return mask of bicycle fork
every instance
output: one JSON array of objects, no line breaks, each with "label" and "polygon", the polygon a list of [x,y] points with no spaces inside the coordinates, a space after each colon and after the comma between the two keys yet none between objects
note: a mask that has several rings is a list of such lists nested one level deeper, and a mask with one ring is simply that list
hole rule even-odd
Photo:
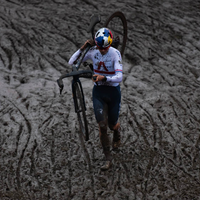
[{"label": "bicycle fork", "polygon": [[75,78],[75,76],[72,81],[72,91],[74,103],[75,112],[77,113],[82,111],[77,108],[79,108],[78,105],[78,101],[77,94],[76,90],[78,90],[78,86],[79,86],[81,95],[80,99],[81,98],[84,105],[84,108],[86,112],[86,107],[84,97],[82,85],[78,77]]}]

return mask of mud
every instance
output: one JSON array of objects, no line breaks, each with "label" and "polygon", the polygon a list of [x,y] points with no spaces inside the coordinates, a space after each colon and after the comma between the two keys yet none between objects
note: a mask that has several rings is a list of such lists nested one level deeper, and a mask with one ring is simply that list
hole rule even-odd
[{"label": "mud", "polygon": [[[154,199],[199,199],[200,173],[200,157],[199,152],[200,144],[200,99],[200,70],[199,66],[200,36],[200,16],[199,9],[200,3],[196,1],[176,0],[152,1],[148,0],[102,1],[78,0],[74,1],[60,0],[0,0],[0,96],[0,199],[5,200],[31,199],[50,200],[83,199],[91,200]],[[122,144],[119,151],[113,151],[113,166],[108,172],[101,172],[100,168],[103,158],[102,151],[98,135],[98,129],[94,116],[91,97],[93,81],[82,79],[87,106],[87,114],[90,132],[90,141],[84,142],[80,139],[78,129],[71,91],[71,79],[64,79],[64,92],[61,96],[55,80],[63,73],[71,70],[67,63],[71,55],[76,50],[90,37],[87,32],[90,16],[94,13],[100,13],[103,21],[112,13],[119,10],[126,15],[128,26],[128,42],[123,60],[124,68],[124,76],[121,84],[122,94],[122,101],[120,119],[123,131]],[[111,139],[113,134],[109,131]]]}]

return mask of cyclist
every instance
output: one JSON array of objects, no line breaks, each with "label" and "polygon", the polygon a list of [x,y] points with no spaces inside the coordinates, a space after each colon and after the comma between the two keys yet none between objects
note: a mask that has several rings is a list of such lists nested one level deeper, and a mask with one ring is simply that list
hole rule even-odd
[{"label": "cyclist", "polygon": [[114,149],[118,148],[120,144],[120,125],[118,122],[121,100],[121,93],[119,84],[122,80],[122,68],[123,70],[121,54],[118,50],[111,46],[113,40],[113,36],[110,30],[106,28],[101,28],[96,32],[94,40],[87,40],[83,46],[73,54],[69,61],[69,64],[72,65],[78,58],[82,52],[87,46],[89,44],[92,46],[85,56],[83,62],[89,59],[93,60],[93,69],[94,73],[93,78],[94,85],[93,90],[93,104],[95,116],[97,122],[99,126],[99,133],[100,139],[105,157],[105,162],[101,168],[103,170],[109,169],[112,164],[112,156],[110,150],[110,144],[109,137],[107,133],[107,125],[113,132],[113,141],[112,145]]}]

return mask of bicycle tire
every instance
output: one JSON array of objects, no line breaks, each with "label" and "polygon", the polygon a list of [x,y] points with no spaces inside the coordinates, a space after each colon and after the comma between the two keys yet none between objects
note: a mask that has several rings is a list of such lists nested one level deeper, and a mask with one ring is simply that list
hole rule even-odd
[{"label": "bicycle tire", "polygon": [[74,85],[74,89],[76,102],[76,111],[78,119],[79,126],[80,132],[81,132],[83,136],[86,141],[89,140],[88,121],[87,123],[87,121],[84,100],[83,93],[80,85],[77,81]]},{"label": "bicycle tire", "polygon": [[120,11],[116,11],[109,17],[108,18],[105,23],[104,26],[111,30],[112,33],[114,38],[113,37],[113,41],[115,40],[116,36],[119,36],[120,40],[119,47],[117,48],[120,52],[122,57],[123,57],[126,45],[127,39],[127,21],[125,15]]}]

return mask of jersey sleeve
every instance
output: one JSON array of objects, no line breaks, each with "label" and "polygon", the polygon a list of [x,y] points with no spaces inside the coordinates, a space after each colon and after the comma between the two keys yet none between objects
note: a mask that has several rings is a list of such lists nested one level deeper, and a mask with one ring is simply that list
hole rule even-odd
[{"label": "jersey sleeve", "polygon": [[71,57],[68,62],[68,64],[72,65],[78,58],[82,52],[79,48]]},{"label": "jersey sleeve", "polygon": [[[69,65],[71,65],[78,59],[82,52],[79,48],[71,57],[68,62]],[[90,53],[91,55],[90,51],[92,50],[90,50],[86,53],[85,57],[84,57],[82,62],[84,62],[89,59],[91,59],[91,57]]]},{"label": "jersey sleeve", "polygon": [[107,82],[118,83],[120,83],[122,81],[123,75],[123,71],[122,58],[120,53],[117,49],[114,55],[113,59],[115,74],[114,76],[106,76],[107,80]]}]

